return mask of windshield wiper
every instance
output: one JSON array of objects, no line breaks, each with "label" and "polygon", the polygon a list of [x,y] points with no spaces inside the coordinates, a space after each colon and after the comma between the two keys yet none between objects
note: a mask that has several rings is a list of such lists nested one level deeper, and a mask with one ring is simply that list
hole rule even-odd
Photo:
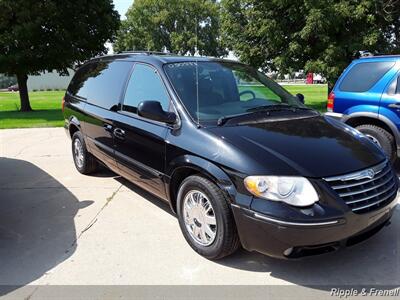
[{"label": "windshield wiper", "polygon": [[251,108],[247,109],[247,112],[264,111],[272,111],[291,110],[293,111],[298,110],[312,110],[311,108],[295,106],[290,105],[286,104],[277,104],[275,105],[265,105]]},{"label": "windshield wiper", "polygon": [[305,107],[289,106],[291,105],[285,104],[279,104],[277,105],[268,105],[256,107],[248,109],[247,108],[247,112],[238,114],[225,116],[221,116],[217,121],[217,126],[221,126],[227,122],[229,120],[247,115],[250,115],[257,112],[264,111],[268,112],[272,111],[289,110],[293,111],[300,110],[313,110],[313,109]]},{"label": "windshield wiper", "polygon": [[253,113],[251,112],[245,112],[247,113],[235,114],[236,115],[221,116],[217,121],[217,125],[220,126],[221,126],[227,122],[225,121],[246,115],[249,115]]}]

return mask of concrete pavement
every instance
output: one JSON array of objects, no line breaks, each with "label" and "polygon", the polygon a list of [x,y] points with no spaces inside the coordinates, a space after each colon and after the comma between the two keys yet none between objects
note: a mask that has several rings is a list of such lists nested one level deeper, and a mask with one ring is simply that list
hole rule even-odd
[{"label": "concrete pavement", "polygon": [[[81,175],[75,169],[71,158],[70,142],[62,128],[28,129],[0,130],[0,285],[204,285],[295,285],[328,291],[327,285],[373,285],[380,284],[400,286],[400,209],[396,209],[391,225],[363,243],[334,253],[292,261],[276,260],[262,255],[241,250],[234,255],[218,262],[209,261],[196,254],[186,243],[180,232],[177,220],[169,210],[169,206],[134,185],[106,170],[90,176]],[[7,287],[0,291],[0,295],[18,293],[18,287]]]}]

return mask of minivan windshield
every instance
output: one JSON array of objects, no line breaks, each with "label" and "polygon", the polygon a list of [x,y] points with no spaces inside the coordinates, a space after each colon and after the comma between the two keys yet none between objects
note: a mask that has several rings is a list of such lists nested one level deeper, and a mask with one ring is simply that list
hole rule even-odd
[{"label": "minivan windshield", "polygon": [[253,68],[239,63],[215,61],[186,61],[166,64],[164,68],[173,86],[184,105],[195,121],[202,123],[217,122],[223,118],[248,114],[257,111],[268,110],[278,108],[281,110],[287,108],[306,108],[298,99],[272,80]]}]

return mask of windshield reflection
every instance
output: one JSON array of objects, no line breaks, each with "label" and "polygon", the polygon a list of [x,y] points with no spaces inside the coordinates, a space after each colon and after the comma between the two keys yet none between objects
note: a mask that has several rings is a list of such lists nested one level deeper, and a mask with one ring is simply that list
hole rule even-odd
[{"label": "windshield reflection", "polygon": [[284,105],[291,107],[305,107],[298,99],[289,93],[279,85],[261,73],[250,67],[239,63],[215,61],[211,62],[188,62],[170,63],[165,66],[165,70],[178,95],[188,111],[195,120],[200,123],[220,120],[222,117],[240,115],[248,112],[255,111],[259,108],[265,108]]}]

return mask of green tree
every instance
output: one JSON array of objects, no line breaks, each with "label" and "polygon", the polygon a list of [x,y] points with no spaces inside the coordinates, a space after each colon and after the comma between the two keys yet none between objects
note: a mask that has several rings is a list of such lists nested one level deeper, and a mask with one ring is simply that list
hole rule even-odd
[{"label": "green tree", "polygon": [[119,32],[114,47],[115,51],[132,50],[168,51],[183,54],[189,53],[193,56],[197,49],[200,54],[218,56],[222,55],[226,53],[221,43],[219,33],[219,2],[208,0],[135,0],[128,12]]},{"label": "green tree", "polygon": [[221,23],[224,41],[243,61],[266,70],[277,70],[281,73],[285,73],[292,69],[297,70],[304,69],[308,72],[316,72],[325,75],[331,87],[345,67],[354,59],[360,50],[368,50],[374,53],[395,53],[400,51],[400,0],[394,0],[263,0],[222,0],[222,14]]},{"label": "green tree", "polygon": [[6,88],[12,85],[16,84],[16,78],[12,76],[8,76],[3,74],[0,74],[0,89]]},{"label": "green tree", "polygon": [[56,70],[61,73],[66,72],[67,68],[96,55],[106,52],[105,42],[112,39],[119,26],[119,16],[110,0],[95,0],[73,1],[51,0],[0,0],[0,72],[16,76],[20,89],[21,111],[31,111],[27,89],[27,76],[47,70]]}]

